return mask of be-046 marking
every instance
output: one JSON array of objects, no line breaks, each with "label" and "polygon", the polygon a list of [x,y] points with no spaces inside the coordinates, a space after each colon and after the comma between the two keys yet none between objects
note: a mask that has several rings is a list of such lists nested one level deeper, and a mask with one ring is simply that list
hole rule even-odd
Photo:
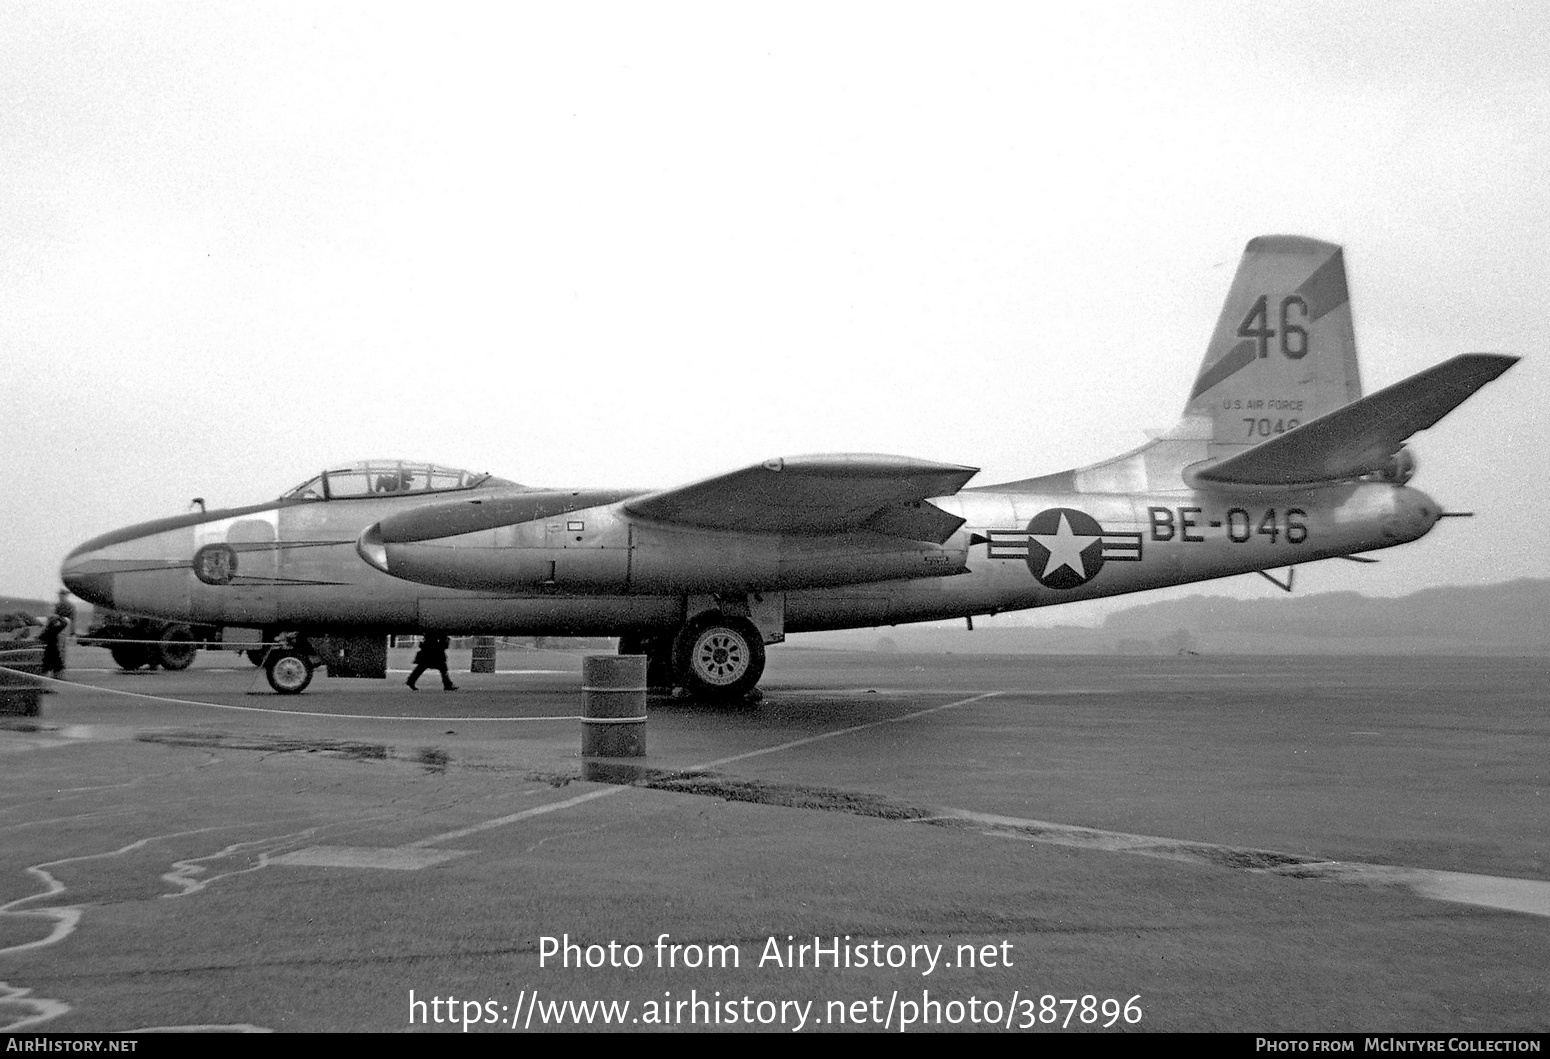
[{"label": "be-046 marking", "polygon": [[1150,539],[1156,542],[1178,541],[1196,543],[1207,541],[1201,528],[1224,529],[1228,540],[1239,545],[1256,538],[1267,538],[1272,543],[1303,544],[1308,538],[1307,513],[1303,508],[1292,507],[1279,511],[1274,508],[1263,509],[1262,513],[1239,507],[1227,508],[1224,518],[1203,520],[1204,508],[1189,506],[1174,508],[1155,506],[1147,508],[1150,527]]}]

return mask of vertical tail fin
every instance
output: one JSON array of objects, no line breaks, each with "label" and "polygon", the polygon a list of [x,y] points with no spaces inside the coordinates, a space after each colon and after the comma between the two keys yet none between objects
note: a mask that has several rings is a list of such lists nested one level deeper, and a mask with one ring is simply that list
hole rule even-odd
[{"label": "vertical tail fin", "polygon": [[1175,427],[1135,450],[1075,470],[977,488],[1027,491],[1134,492],[1188,488],[1187,469],[1209,459],[1227,459],[1363,397],[1342,249],[1337,245],[1301,236],[1272,235],[1253,238],[1247,245],[1181,419]]},{"label": "vertical tail fin", "polygon": [[1362,392],[1342,249],[1336,245],[1300,236],[1261,236],[1248,243],[1186,406],[1185,417],[1211,420],[1210,455],[1226,457],[1362,397]]}]

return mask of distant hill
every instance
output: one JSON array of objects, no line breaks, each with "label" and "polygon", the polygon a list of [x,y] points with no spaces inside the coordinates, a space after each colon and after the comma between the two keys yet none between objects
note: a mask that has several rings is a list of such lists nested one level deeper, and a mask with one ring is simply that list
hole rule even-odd
[{"label": "distant hill", "polygon": [[1523,579],[1491,586],[1432,588],[1398,598],[1377,598],[1346,592],[1250,600],[1203,597],[1143,604],[1110,615],[1102,629],[1118,637],[1158,637],[1183,628],[1203,643],[1227,650],[1273,650],[1278,640],[1314,645],[1329,652],[1356,653],[1550,654],[1550,580]]},{"label": "distant hill", "polygon": [[0,595],[0,613],[22,612],[34,616],[39,616],[52,613],[54,606],[54,602],[22,597],[15,597]]},{"label": "distant hill", "polygon": [[1488,586],[1432,588],[1403,597],[1377,598],[1346,592],[1247,600],[1218,596],[1198,596],[1140,604],[1112,614],[1099,627],[1010,628],[1004,627],[975,629],[905,626],[803,636],[798,643],[859,649],[977,653],[1176,654],[1182,651],[1219,654],[1327,654],[1550,655],[1550,580],[1524,580]]}]

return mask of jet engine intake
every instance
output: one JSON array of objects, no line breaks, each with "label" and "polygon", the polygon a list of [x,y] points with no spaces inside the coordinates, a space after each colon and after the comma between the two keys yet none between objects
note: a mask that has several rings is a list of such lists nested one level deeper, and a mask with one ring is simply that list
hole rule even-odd
[{"label": "jet engine intake", "polygon": [[1411,480],[1417,469],[1417,460],[1408,448],[1402,447],[1385,460],[1374,473],[1373,477],[1377,480],[1402,485]]}]

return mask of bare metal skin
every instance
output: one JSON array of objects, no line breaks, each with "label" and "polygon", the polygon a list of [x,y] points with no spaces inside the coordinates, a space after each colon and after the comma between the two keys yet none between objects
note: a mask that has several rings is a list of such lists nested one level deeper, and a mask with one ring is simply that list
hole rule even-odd
[{"label": "bare metal skin", "polygon": [[609,635],[652,660],[653,683],[675,683],[705,697],[733,698],[751,691],[763,670],[764,646],[795,632],[967,617],[1134,592],[1369,552],[1419,539],[1444,515],[1439,503],[1406,484],[1415,468],[1403,444],[1510,367],[1516,358],[1489,354],[1462,355],[1370,396],[1363,397],[1341,248],[1298,236],[1268,236],[1249,243],[1180,423],[1143,447],[1089,467],[997,485],[967,487],[977,469],[894,456],[841,454],[776,459],[670,490],[535,489],[451,469],[391,461],[336,468],[270,503],[167,519],[105,534],[72,551],[61,572],[71,591],[99,605],[177,620],[301,634],[276,690],[300,690],[321,652],[312,641],[377,642],[389,631],[433,630],[456,634]]}]

